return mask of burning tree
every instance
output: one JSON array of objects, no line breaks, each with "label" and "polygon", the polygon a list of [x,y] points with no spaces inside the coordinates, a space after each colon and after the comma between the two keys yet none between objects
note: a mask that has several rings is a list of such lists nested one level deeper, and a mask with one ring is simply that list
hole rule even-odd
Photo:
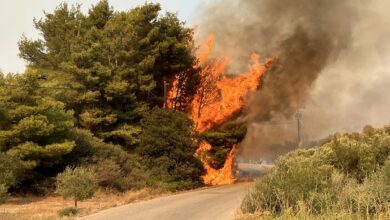
[{"label": "burning tree", "polygon": [[[187,111],[193,120],[198,131],[203,134],[203,138],[200,143],[196,154],[200,157],[207,172],[203,177],[204,183],[213,185],[228,184],[235,182],[234,171],[234,156],[236,152],[237,144],[242,140],[243,136],[232,140],[228,130],[218,131],[218,127],[220,128],[239,111],[242,109],[245,100],[248,94],[255,91],[258,88],[261,78],[273,60],[267,60],[264,65],[259,62],[260,58],[258,54],[252,54],[248,72],[229,77],[225,75],[229,61],[226,57],[210,59],[214,37],[212,35],[200,49],[197,55],[198,59],[197,67],[201,69],[200,78],[197,85],[197,89]],[[178,77],[173,87],[169,94],[168,106],[177,109],[178,100],[183,99],[180,92],[186,83]]]}]

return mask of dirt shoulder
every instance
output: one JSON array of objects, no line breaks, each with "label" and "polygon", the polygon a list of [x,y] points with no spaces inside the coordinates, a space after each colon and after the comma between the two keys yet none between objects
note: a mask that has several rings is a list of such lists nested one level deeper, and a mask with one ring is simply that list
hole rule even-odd
[{"label": "dirt shoulder", "polygon": [[[50,195],[52,196],[39,197],[35,196],[19,197],[10,197],[5,204],[0,205],[0,220],[44,220],[54,220],[61,219],[58,214],[59,211],[65,208],[70,207],[74,204],[72,200],[65,200],[61,197],[57,195]],[[98,191],[93,198],[79,203],[80,212],[78,216],[83,216],[95,213],[101,210],[123,205],[138,201],[146,200],[171,194],[171,193],[148,189],[142,189],[142,190],[123,192],[125,193],[117,193],[106,191]],[[72,218],[64,218],[68,220]]]}]

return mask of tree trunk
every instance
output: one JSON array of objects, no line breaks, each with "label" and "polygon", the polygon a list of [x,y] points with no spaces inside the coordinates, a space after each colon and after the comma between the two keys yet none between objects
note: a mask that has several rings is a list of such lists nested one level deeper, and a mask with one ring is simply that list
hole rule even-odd
[{"label": "tree trunk", "polygon": [[74,202],[75,207],[77,210],[77,199],[75,199]]}]

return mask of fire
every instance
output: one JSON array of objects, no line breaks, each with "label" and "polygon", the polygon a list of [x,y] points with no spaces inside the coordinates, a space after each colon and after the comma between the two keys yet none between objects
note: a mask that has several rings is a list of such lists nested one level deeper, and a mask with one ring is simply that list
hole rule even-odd
[{"label": "fire", "polygon": [[[223,167],[219,170],[217,170],[211,167],[204,156],[200,156],[203,164],[206,170],[206,174],[202,177],[202,179],[205,184],[212,185],[218,185],[233,184],[236,180],[234,173],[234,158],[236,151],[236,145],[234,145],[232,149],[229,153]],[[201,152],[205,152],[206,151],[211,150],[212,146],[206,142],[202,142],[198,150],[198,155],[201,155]]]},{"label": "fire", "polygon": [[[214,36],[210,36],[204,44],[200,48],[197,54],[198,60],[197,67],[201,67],[202,71],[200,74],[200,84],[198,89],[191,104],[191,109],[189,113],[194,122],[196,127],[199,132],[204,132],[224,122],[243,107],[245,99],[250,92],[254,92],[258,88],[261,78],[272,61],[270,58],[263,64],[260,63],[260,56],[255,53],[252,54],[248,72],[241,73],[234,77],[227,77],[225,73],[230,60],[226,57],[210,59],[214,40]],[[200,157],[206,170],[206,175],[202,176],[204,183],[214,185],[231,184],[236,180],[234,173],[234,158],[237,146],[234,146],[229,153],[223,167],[219,170],[212,168],[204,155],[213,148],[208,142],[201,142],[196,154]],[[171,90],[168,95],[168,107],[172,107],[178,93],[178,80],[176,79]]]},{"label": "fire", "polygon": [[236,77],[230,78],[223,74],[228,64],[226,59],[217,60],[213,65],[214,66],[204,68],[201,75],[202,81],[200,88],[197,93],[192,104],[192,109],[191,116],[195,123],[197,128],[201,133],[211,128],[215,125],[220,124],[233,115],[233,113],[241,109],[244,104],[244,100],[249,92],[254,92],[258,87],[260,80],[266,69],[266,65],[261,65],[259,62],[259,55],[253,53],[251,57],[252,62],[249,72],[240,74]]}]

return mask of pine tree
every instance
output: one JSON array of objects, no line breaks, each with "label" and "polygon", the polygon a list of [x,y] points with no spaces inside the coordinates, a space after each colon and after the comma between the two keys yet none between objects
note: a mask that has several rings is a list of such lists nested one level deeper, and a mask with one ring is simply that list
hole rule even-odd
[{"label": "pine tree", "polygon": [[[62,4],[52,13],[47,13],[45,18],[35,22],[36,27],[42,34],[43,40],[29,40],[24,38],[19,42],[20,56],[29,62],[32,68],[44,70],[47,79],[45,83],[50,86],[58,86],[72,88],[72,90],[52,91],[51,95],[66,104],[66,109],[73,109],[79,126],[91,130],[94,134],[108,142],[116,143],[131,149],[139,143],[140,128],[138,124],[150,107],[163,105],[163,79],[171,83],[177,75],[185,76],[189,80],[196,80],[198,72],[195,68],[196,59],[193,54],[192,30],[184,27],[184,23],[179,21],[176,15],[168,13],[164,15],[160,14],[160,5],[148,3],[125,12],[114,12],[107,1],[103,0],[91,8],[86,16],[81,13],[79,7],[70,7],[66,4]],[[194,93],[194,88],[186,88],[187,93]]]},{"label": "pine tree", "polygon": [[166,187],[170,190],[177,190],[191,188],[200,185],[200,181],[199,177],[203,172],[202,164],[199,159],[194,157],[197,146],[194,141],[195,131],[192,121],[183,113],[168,109],[154,108],[142,122],[143,131],[141,137],[141,145],[139,149],[140,153],[145,159],[145,163],[152,173],[153,177],[152,181],[167,183]]},{"label": "pine tree", "polygon": [[75,146],[75,141],[71,140],[71,135],[74,125],[73,111],[69,110],[65,110],[65,105],[62,103],[44,95],[45,91],[39,87],[40,75],[37,71],[29,70],[21,75],[0,75],[0,151],[21,160],[24,168],[30,171],[26,177],[31,178],[40,171],[47,170],[47,172],[39,172],[44,175],[49,175],[55,166],[61,165],[63,157],[71,153]]}]

